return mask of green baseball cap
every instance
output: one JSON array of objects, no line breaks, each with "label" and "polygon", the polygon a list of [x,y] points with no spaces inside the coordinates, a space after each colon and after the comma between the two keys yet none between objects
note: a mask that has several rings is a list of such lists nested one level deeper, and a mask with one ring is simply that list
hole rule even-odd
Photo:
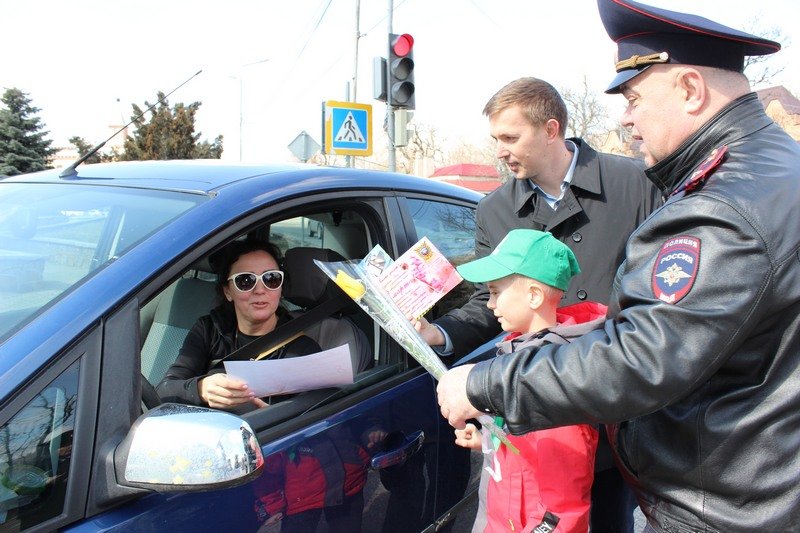
[{"label": "green baseball cap", "polygon": [[464,264],[457,267],[459,274],[468,281],[482,283],[496,280],[514,274],[520,274],[561,290],[566,290],[572,277],[580,272],[579,265],[572,251],[550,233],[526,229],[516,229],[509,232],[490,255]]}]

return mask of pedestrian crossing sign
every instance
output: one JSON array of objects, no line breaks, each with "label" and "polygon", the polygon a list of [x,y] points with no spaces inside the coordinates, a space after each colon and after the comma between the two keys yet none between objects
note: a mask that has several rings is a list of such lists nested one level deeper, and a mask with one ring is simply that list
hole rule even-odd
[{"label": "pedestrian crossing sign", "polygon": [[368,104],[362,104],[350,102],[326,101],[324,105],[324,137],[325,141],[324,152],[329,154],[340,155],[354,155],[367,156],[372,155],[373,150],[372,143],[372,106]]}]

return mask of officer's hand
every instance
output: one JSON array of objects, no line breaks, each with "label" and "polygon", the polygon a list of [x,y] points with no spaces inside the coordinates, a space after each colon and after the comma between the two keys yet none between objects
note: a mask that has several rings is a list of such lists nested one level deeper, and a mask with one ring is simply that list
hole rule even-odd
[{"label": "officer's hand", "polygon": [[441,378],[437,387],[437,395],[441,413],[455,429],[464,429],[466,425],[466,420],[477,417],[482,414],[470,403],[466,393],[466,386],[468,374],[475,365],[462,365],[447,371]]}]

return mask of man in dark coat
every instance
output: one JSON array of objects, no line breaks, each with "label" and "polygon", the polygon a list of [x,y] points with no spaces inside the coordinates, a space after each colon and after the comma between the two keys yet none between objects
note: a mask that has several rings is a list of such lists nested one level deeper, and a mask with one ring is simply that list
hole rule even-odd
[{"label": "man in dark coat", "polygon": [[[581,139],[565,139],[564,131],[567,123],[567,109],[559,93],[547,82],[534,78],[521,78],[505,86],[490,99],[482,112],[489,118],[491,135],[497,141],[497,156],[515,176],[482,200],[477,207],[476,259],[488,255],[511,229],[532,229],[549,232],[570,247],[582,266],[582,272],[573,278],[562,300],[562,306],[590,300],[607,304],[614,275],[623,258],[628,237],[660,203],[661,195],[657,188],[645,178],[641,162],[630,158],[597,152]],[[422,321],[421,333],[429,344],[443,347],[442,354],[463,355],[500,334],[498,322],[486,305],[489,297],[486,287],[481,284],[467,303],[437,320],[434,326]],[[632,531],[633,496],[616,470],[606,440],[602,437],[597,456],[592,512],[592,531]]]},{"label": "man in dark coat", "polygon": [[622,94],[629,103],[621,121],[647,147],[648,177],[668,195],[668,201],[632,234],[616,279],[605,327],[563,346],[516,352],[510,356],[450,370],[441,380],[438,390],[442,413],[455,428],[485,410],[503,416],[513,434],[550,427],[595,421],[620,424],[610,428],[610,439],[622,469],[633,484],[648,522],[646,531],[798,531],[800,512],[800,373],[800,179],[800,146],[769,118],[742,73],[745,56],[770,54],[781,45],[695,16],[654,8],[628,0],[598,0],[602,22],[618,47],[617,76],[607,91]]}]

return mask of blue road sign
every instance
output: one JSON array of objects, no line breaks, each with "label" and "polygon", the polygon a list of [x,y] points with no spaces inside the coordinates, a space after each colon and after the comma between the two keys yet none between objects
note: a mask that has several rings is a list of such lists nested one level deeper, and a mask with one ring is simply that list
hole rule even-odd
[{"label": "blue road sign", "polygon": [[371,105],[346,102],[327,101],[326,106],[325,134],[326,142],[326,152],[341,155],[372,155]]}]

